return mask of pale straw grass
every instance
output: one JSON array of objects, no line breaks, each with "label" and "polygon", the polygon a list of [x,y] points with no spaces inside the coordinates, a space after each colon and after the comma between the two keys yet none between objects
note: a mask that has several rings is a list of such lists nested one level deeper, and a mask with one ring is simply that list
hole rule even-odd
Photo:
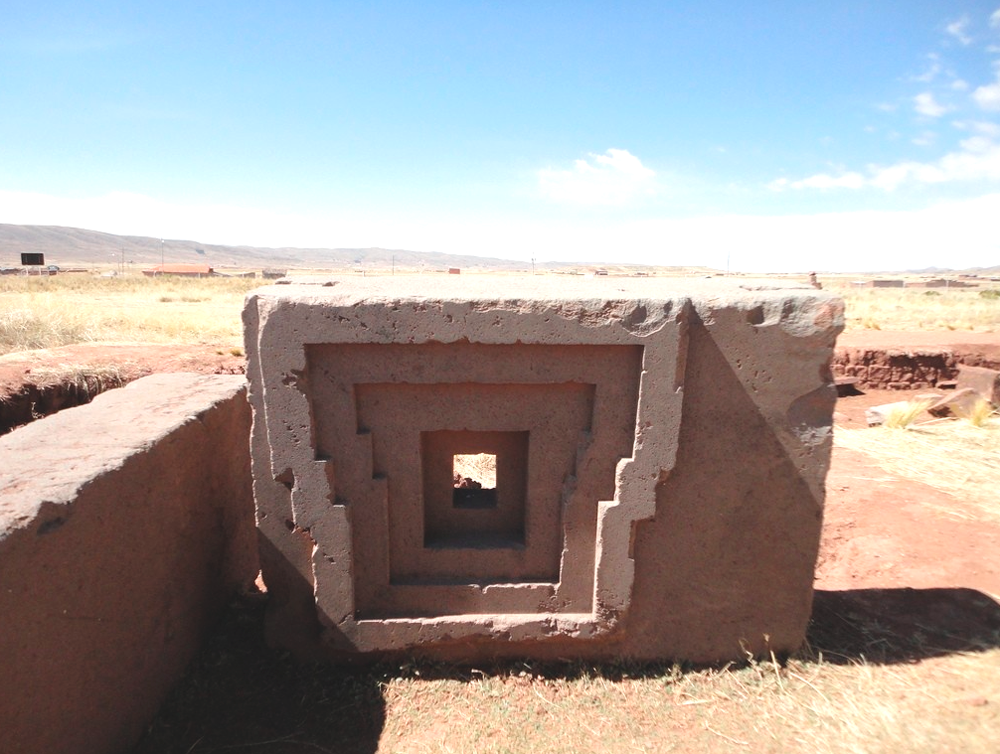
[{"label": "pale straw grass", "polygon": [[862,429],[837,429],[833,437],[836,445],[865,453],[889,473],[921,482],[955,496],[961,504],[946,512],[953,516],[1000,522],[1000,420],[996,415],[983,420],[978,427],[969,421],[957,419],[941,419],[911,425],[905,433],[881,427]]},{"label": "pale straw grass", "polygon": [[981,295],[982,291],[976,288],[960,289],[904,289],[896,288],[872,289],[830,286],[832,290],[845,299],[845,322],[847,331],[866,330],[903,330],[1000,331],[1000,298]]}]

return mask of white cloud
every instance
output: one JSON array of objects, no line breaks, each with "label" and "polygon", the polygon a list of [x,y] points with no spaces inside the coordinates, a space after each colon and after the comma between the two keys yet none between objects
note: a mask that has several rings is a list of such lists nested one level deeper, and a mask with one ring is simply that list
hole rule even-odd
[{"label": "white cloud", "polygon": [[927,56],[931,62],[927,70],[922,74],[912,77],[912,80],[916,82],[927,83],[931,82],[941,70],[941,65],[939,61],[939,57],[936,53],[932,53]]},{"label": "white cloud", "polygon": [[929,92],[924,92],[914,96],[914,106],[916,111],[921,114],[930,117],[939,117],[947,112],[950,108],[940,104],[935,99],[933,94]]},{"label": "white cloud", "polygon": [[910,140],[912,143],[918,146],[929,146],[933,144],[936,138],[936,134],[934,132],[926,131]]},{"label": "white cloud", "polygon": [[870,187],[893,191],[905,184],[938,184],[955,182],[986,181],[1000,181],[1000,146],[987,134],[974,136],[960,142],[960,150],[946,154],[935,162],[904,161],[890,166],[869,166],[866,176],[858,172],[844,172],[837,175],[819,174],[798,180],[779,179],[768,184],[769,189],[780,191],[787,189],[847,189],[854,190]]},{"label": "white cloud", "polygon": [[968,83],[962,79],[954,79],[950,85],[953,90],[960,91],[966,91],[969,87]]},{"label": "white cloud", "polygon": [[994,83],[978,87],[974,91],[972,96],[981,108],[988,111],[1000,111],[1000,74],[998,74],[997,79]]},{"label": "white cloud", "polygon": [[954,37],[963,45],[967,45],[971,43],[972,39],[966,32],[969,22],[969,17],[964,15],[962,17],[946,26],[946,30],[948,34]]},{"label": "white cloud", "polygon": [[965,131],[971,131],[978,134],[992,138],[1000,137],[1000,124],[988,121],[955,121],[951,124],[957,129]]},{"label": "white cloud", "polygon": [[981,134],[992,137],[1000,137],[1000,124],[989,122],[972,122],[971,128]]},{"label": "white cloud", "polygon": [[989,25],[993,28],[1000,28],[1000,7],[991,14],[989,21]]},{"label": "white cloud", "polygon": [[787,188],[796,189],[817,189],[824,190],[841,188],[848,189],[859,189],[866,185],[866,179],[862,174],[855,172],[844,172],[835,176],[827,174],[818,174],[802,179],[794,181],[783,178],[771,182],[767,187],[779,191]]},{"label": "white cloud", "polygon": [[589,154],[587,159],[576,160],[571,170],[545,169],[538,171],[538,183],[541,194],[547,198],[560,203],[590,206],[624,206],[644,197],[653,195],[657,192],[656,173],[628,151],[621,149],[608,149],[605,154]]}]

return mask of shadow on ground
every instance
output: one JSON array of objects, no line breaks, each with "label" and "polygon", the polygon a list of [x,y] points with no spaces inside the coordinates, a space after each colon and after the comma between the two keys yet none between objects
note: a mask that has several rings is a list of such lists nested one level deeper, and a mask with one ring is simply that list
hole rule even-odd
[{"label": "shadow on ground", "polygon": [[1000,605],[984,593],[968,588],[945,588],[923,589],[898,588],[894,589],[866,589],[839,591],[817,591],[807,638],[808,646],[803,655],[822,653],[823,661],[835,663],[865,662],[879,664],[906,663],[959,652],[982,651],[1000,647]]},{"label": "shadow on ground", "polygon": [[[480,669],[432,663],[394,664],[355,669],[329,664],[300,664],[286,653],[269,648],[263,640],[263,600],[235,602],[131,754],[203,754],[238,751],[289,754],[309,751],[330,754],[365,754],[377,751],[386,715],[382,684],[399,675],[468,681],[477,676],[531,673],[534,677],[568,680],[586,676],[608,679],[678,676],[690,668],[686,665],[576,662],[552,663],[506,662]],[[1000,603],[973,589],[904,589],[817,591],[807,641],[798,658],[807,662],[888,664],[907,663],[958,652],[981,651],[1000,647]]]},{"label": "shadow on ground", "polygon": [[204,754],[235,751],[280,754],[315,752],[331,754],[367,754],[376,751],[386,715],[379,674],[370,670],[354,670],[330,665],[297,663],[289,654],[269,648],[263,640],[264,600],[234,602],[149,727],[131,754]]}]

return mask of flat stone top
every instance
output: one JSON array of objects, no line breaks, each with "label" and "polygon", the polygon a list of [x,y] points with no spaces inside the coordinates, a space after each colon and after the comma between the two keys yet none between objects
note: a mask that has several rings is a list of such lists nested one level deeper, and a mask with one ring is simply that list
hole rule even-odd
[{"label": "flat stone top", "polygon": [[308,300],[340,306],[375,301],[565,301],[646,301],[687,299],[717,303],[722,305],[792,297],[808,299],[834,299],[835,295],[798,283],[746,281],[738,278],[642,278],[599,276],[592,277],[553,275],[521,276],[431,273],[422,275],[375,276],[342,278],[315,276],[289,277],[280,283],[254,290],[248,295],[279,300]]},{"label": "flat stone top", "polygon": [[152,375],[98,395],[91,403],[61,411],[20,428],[0,438],[0,542],[16,528],[30,525],[43,505],[70,506],[80,489],[97,477],[121,467],[129,457],[147,452],[150,447],[186,423],[198,421],[198,417],[214,405],[232,398],[246,388],[243,375],[206,375],[177,373]]}]

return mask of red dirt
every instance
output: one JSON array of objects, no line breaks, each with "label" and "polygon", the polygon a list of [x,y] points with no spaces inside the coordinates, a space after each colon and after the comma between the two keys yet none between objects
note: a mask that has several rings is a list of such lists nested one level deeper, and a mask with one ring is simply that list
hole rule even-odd
[{"label": "red dirt", "polygon": [[86,403],[99,393],[155,372],[185,372],[227,374],[245,373],[245,361],[239,349],[204,345],[86,344],[0,355],[0,435],[16,427],[63,409]]},{"label": "red dirt", "polygon": [[60,369],[114,366],[131,379],[153,373],[174,372],[186,372],[228,374],[244,373],[245,369],[245,357],[233,355],[228,347],[204,345],[106,344],[80,344],[49,349],[29,351],[0,355],[0,399],[17,392],[26,384],[42,384],[50,380],[51,371]]},{"label": "red dirt", "polygon": [[840,334],[837,343],[838,348],[907,349],[930,348],[948,348],[959,357],[961,362],[974,365],[984,361],[991,362],[1000,361],[1000,333],[992,332],[956,331],[945,330],[912,332],[871,330],[860,330]]}]

